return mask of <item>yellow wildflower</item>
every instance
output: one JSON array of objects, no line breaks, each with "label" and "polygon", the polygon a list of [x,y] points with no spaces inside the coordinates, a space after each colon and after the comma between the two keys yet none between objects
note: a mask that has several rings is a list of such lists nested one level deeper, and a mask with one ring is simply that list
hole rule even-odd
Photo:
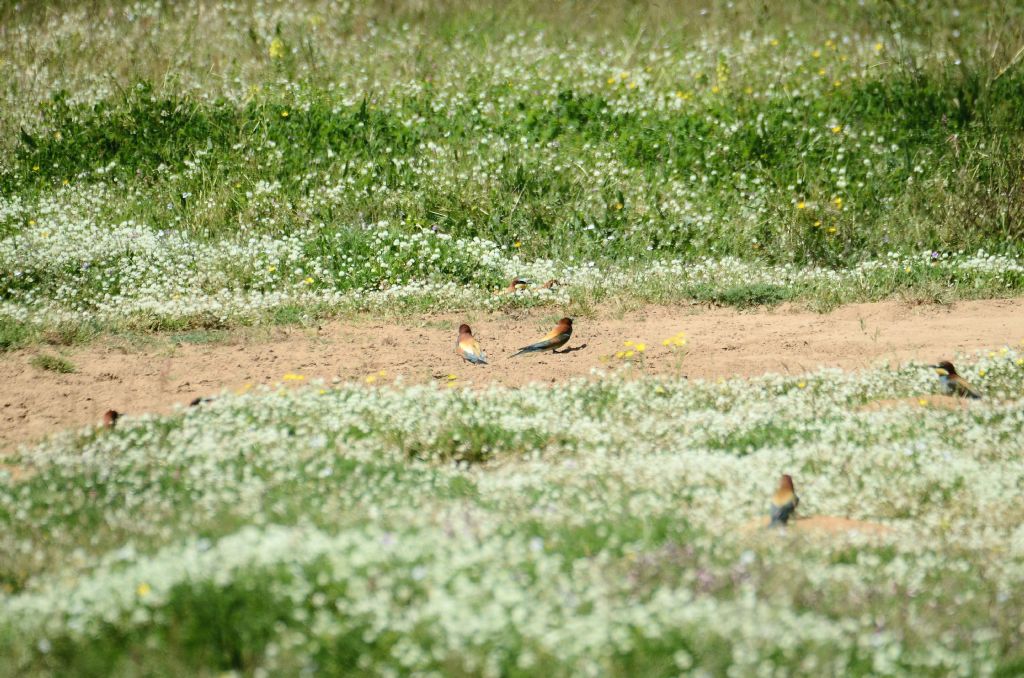
[{"label": "yellow wildflower", "polygon": [[270,44],[268,52],[269,56],[273,59],[278,59],[284,56],[285,48],[283,41],[279,38],[275,37]]},{"label": "yellow wildflower", "polygon": [[796,203],[796,207],[798,210],[802,210],[806,208],[806,204],[805,201],[801,200]]},{"label": "yellow wildflower", "polygon": [[148,595],[151,591],[151,587],[148,583],[142,582],[137,587],[136,592],[139,597],[144,597]]},{"label": "yellow wildflower", "polygon": [[283,381],[301,381],[305,380],[305,376],[293,373],[286,373],[283,377]]}]

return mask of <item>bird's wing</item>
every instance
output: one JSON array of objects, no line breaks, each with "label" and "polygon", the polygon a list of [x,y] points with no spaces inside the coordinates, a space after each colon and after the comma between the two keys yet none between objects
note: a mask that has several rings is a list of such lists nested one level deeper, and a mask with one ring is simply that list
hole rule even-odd
[{"label": "bird's wing", "polygon": [[959,393],[957,394],[974,399],[980,399],[981,397],[980,392],[965,380],[961,378],[956,378],[953,383],[955,388]]},{"label": "bird's wing", "polygon": [[770,524],[785,524],[795,509],[795,503],[787,503],[781,506],[773,504],[770,508]]},{"label": "bird's wing", "polygon": [[482,350],[478,342],[473,337],[468,337],[458,342],[458,347],[464,356],[472,362],[483,361],[484,358]]},{"label": "bird's wing", "polygon": [[568,333],[560,333],[553,331],[541,341],[530,345],[519,350],[528,351],[536,351],[559,346],[567,342],[570,336]]},{"label": "bird's wing", "polygon": [[544,338],[545,341],[557,341],[562,339],[560,338],[564,336],[567,338],[571,334],[571,330],[567,333],[560,330],[557,326],[551,330]]},{"label": "bird's wing", "polygon": [[798,505],[799,501],[795,494],[789,491],[779,491],[773,496],[770,509],[771,524],[775,524],[780,523],[785,524]]}]

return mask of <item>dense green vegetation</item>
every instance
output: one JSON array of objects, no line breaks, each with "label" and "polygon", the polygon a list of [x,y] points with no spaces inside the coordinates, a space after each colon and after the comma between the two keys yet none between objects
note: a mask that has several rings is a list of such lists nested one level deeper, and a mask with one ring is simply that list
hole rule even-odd
[{"label": "dense green vegetation", "polygon": [[[863,292],[833,294],[845,301],[907,292],[924,298],[1004,295],[1019,292],[1024,221],[1024,85],[1022,9],[1005,3],[911,4],[871,1],[854,9],[797,2],[778,7],[746,2],[658,7],[618,3],[443,3],[428,11],[411,4],[259,3],[211,4],[3,7],[8,37],[0,47],[0,283],[2,313],[40,330],[60,323],[167,327],[273,321],[295,316],[376,308],[414,299],[413,310],[479,306],[512,275],[560,278],[563,293],[528,302],[592,305],[595,277],[638,276],[711,258],[727,270],[741,262],[765,273],[744,284],[781,287],[765,300],[803,299],[828,307],[832,302],[791,283],[785,268],[847,271],[876,261],[889,268]],[[947,289],[937,294],[927,267],[941,257]],[[706,281],[679,280],[671,300],[687,298]],[[633,283],[626,294],[665,302],[664,295]],[[702,295],[731,304],[732,294],[713,283]]]}]

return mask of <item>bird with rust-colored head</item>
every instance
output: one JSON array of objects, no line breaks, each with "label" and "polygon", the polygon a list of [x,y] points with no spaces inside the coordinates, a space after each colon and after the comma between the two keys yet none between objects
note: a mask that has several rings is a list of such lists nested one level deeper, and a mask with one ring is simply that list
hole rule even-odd
[{"label": "bird with rust-colored head", "polygon": [[548,335],[547,335],[540,341],[522,348],[517,351],[512,357],[527,353],[539,352],[547,350],[555,351],[565,345],[571,337],[573,329],[573,322],[571,318],[565,317],[560,320]]},{"label": "bird with rust-colored head", "polygon": [[121,415],[118,411],[111,409],[105,412],[103,416],[102,423],[103,427],[109,429],[113,429]]},{"label": "bird with rust-colored head", "polygon": [[467,324],[461,324],[459,328],[459,333],[455,345],[455,352],[465,360],[476,365],[487,364],[486,356],[477,340],[473,336],[471,329]]},{"label": "bird with rust-colored head", "polygon": [[973,399],[982,399],[979,391],[961,377],[952,363],[948,361],[942,361],[937,364],[928,366],[936,370],[939,376],[940,380],[948,395]]},{"label": "bird with rust-colored head", "polygon": [[785,526],[799,504],[799,499],[795,493],[792,477],[785,473],[781,478],[778,488],[772,497],[770,509],[770,519],[769,527]]},{"label": "bird with rust-colored head", "polygon": [[532,281],[517,276],[512,278],[508,286],[502,292],[506,294],[511,294],[528,288]]}]

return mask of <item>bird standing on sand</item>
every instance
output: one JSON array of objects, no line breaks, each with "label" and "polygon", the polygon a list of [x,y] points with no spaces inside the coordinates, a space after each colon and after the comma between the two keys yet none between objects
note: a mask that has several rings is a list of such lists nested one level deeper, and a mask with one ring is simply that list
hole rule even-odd
[{"label": "bird standing on sand", "polygon": [[112,429],[116,426],[117,421],[121,415],[117,410],[110,409],[104,413],[102,421],[103,428]]},{"label": "bird standing on sand", "polygon": [[515,357],[521,354],[544,351],[549,349],[554,352],[566,344],[571,337],[573,328],[573,322],[571,318],[565,317],[560,320],[553,329],[545,338],[538,342],[522,348],[511,357]]},{"label": "bird standing on sand", "polygon": [[770,519],[769,527],[785,526],[799,504],[799,499],[795,493],[792,477],[785,473],[781,478],[778,488],[772,497],[770,509]]},{"label": "bird standing on sand", "polygon": [[928,366],[935,369],[939,376],[941,382],[949,395],[974,399],[981,399],[980,393],[957,373],[956,369],[950,361],[942,361],[937,364]]},{"label": "bird standing on sand", "polygon": [[467,324],[461,324],[459,328],[459,333],[455,345],[455,352],[465,360],[473,364],[487,364],[486,356],[477,341],[474,337],[470,328]]}]

